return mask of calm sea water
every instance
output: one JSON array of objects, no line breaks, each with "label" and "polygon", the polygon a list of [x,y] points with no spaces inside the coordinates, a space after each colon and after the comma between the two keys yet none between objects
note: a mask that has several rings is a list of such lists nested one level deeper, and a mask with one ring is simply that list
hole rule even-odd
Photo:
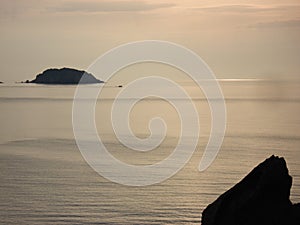
[{"label": "calm sea water", "polygon": [[[144,187],[130,187],[110,182],[93,171],[83,159],[75,143],[72,127],[72,105],[75,86],[20,85],[0,85],[0,125],[0,224],[200,224],[202,210],[211,202],[241,179],[256,165],[272,154],[286,157],[290,173],[294,177],[291,198],[292,202],[300,202],[300,81],[248,80],[222,80],[220,84],[225,95],[227,110],[227,129],[223,144],[217,158],[207,170],[200,173],[197,168],[207,142],[210,130],[210,115],[208,105],[201,91],[192,84],[184,83],[184,87],[192,97],[199,113],[201,130],[197,149],[189,162],[179,173],[162,183]],[[138,103],[131,113],[130,118],[132,129],[137,136],[142,137],[149,135],[148,120],[157,115],[164,118],[168,128],[167,135],[163,143],[156,149],[148,153],[136,153],[123,146],[115,137],[110,121],[110,111],[114,96],[122,89],[107,85],[104,89],[96,108],[96,121],[98,131],[109,150],[120,160],[134,164],[144,163],[149,164],[162,160],[171,153],[178,141],[180,125],[175,109],[163,100],[155,98],[149,98]],[[183,99],[173,99],[184,104]]]}]

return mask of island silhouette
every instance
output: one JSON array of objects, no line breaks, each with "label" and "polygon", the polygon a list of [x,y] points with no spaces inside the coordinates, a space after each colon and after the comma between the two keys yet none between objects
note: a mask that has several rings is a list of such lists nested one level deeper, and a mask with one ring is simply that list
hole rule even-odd
[{"label": "island silhouette", "polygon": [[82,70],[79,70],[71,68],[65,68],[67,67],[59,69],[55,68],[48,69],[37,75],[35,79],[31,80],[27,80],[21,83],[27,83],[46,84],[89,84],[100,83],[104,83],[104,81],[102,81],[96,78],[92,74]]}]

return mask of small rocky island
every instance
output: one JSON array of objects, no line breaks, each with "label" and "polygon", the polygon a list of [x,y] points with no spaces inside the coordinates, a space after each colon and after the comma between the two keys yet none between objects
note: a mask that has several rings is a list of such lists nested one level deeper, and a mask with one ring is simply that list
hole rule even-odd
[{"label": "small rocky island", "polygon": [[78,70],[70,68],[62,68],[60,69],[48,69],[43,72],[42,73],[37,75],[35,79],[30,81],[28,80],[24,82],[26,83],[47,84],[86,84],[103,83],[103,81],[97,79],[91,74],[81,70]]},{"label": "small rocky island", "polygon": [[289,198],[292,184],[292,178],[289,174],[284,158],[282,158],[271,156],[255,168],[241,181],[229,190],[224,193],[204,210],[202,214],[202,225],[300,225],[300,204],[292,204]]}]

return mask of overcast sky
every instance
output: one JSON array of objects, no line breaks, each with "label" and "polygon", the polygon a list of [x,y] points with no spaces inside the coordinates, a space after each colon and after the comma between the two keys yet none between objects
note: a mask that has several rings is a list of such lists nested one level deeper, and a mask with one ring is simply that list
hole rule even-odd
[{"label": "overcast sky", "polygon": [[1,48],[0,57],[0,80],[10,82],[31,79],[38,73],[50,67],[61,67],[66,66],[85,69],[99,56],[113,47],[128,42],[149,39],[156,39],[174,42],[185,46],[194,51],[206,61],[218,78],[251,78],[274,77],[286,78],[298,76],[300,67],[300,0],[260,0],[244,1],[222,0],[164,0],[140,1],[126,0],[0,0],[0,44]]}]

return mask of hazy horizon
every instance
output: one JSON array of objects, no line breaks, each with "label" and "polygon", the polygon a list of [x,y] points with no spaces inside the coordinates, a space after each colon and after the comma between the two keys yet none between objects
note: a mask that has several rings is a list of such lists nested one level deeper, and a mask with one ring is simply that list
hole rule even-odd
[{"label": "hazy horizon", "polygon": [[[0,0],[0,81],[5,83],[0,85],[0,191],[0,223],[7,224],[128,224],[170,224],[174,225],[191,224],[201,224],[203,211],[218,198],[225,201],[217,204],[216,215],[209,216],[213,222],[246,221],[251,217],[261,221],[290,221],[300,208],[289,203],[300,203],[300,41],[300,0],[239,0],[186,0]],[[231,188],[240,181],[257,165],[273,154],[284,158],[293,182],[292,187],[286,168],[275,163],[249,176],[246,182]],[[46,69],[68,67],[87,71],[106,83],[98,84],[90,76],[84,77],[77,71],[64,70],[48,72],[35,81],[40,84],[15,84],[22,81],[31,80]],[[218,197],[230,189],[229,195]],[[193,54],[189,50],[200,56],[204,62]],[[105,57],[97,58],[109,51]],[[81,81],[88,85],[77,85]],[[222,220],[222,214],[229,217]]]}]

